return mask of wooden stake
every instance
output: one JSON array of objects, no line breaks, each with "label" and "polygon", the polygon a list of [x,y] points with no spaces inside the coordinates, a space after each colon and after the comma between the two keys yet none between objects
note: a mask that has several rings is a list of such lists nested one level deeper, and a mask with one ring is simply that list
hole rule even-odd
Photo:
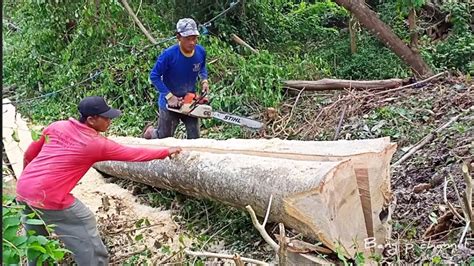
[{"label": "wooden stake", "polygon": [[258,50],[255,49],[248,44],[236,35],[235,34],[231,34],[232,39],[237,43],[249,49],[254,53],[258,53]]}]

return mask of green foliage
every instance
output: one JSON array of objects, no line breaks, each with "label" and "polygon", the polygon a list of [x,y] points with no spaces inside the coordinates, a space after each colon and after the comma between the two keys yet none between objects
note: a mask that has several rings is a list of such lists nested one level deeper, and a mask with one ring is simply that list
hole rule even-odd
[{"label": "green foliage", "polygon": [[350,41],[348,35],[341,35],[339,40],[325,45],[321,49],[322,56],[323,61],[330,62],[330,72],[337,77],[343,77],[349,79],[359,79],[363,80],[378,79],[382,79],[396,77],[406,77],[410,75],[410,71],[392,51],[370,36],[363,32],[360,37],[358,43],[358,50],[355,54],[351,54],[350,47]]},{"label": "green foliage", "polygon": [[397,0],[397,7],[399,11],[400,12],[404,15],[407,15],[410,10],[412,9],[419,10],[426,2],[426,0]]},{"label": "green foliage", "polygon": [[434,47],[433,56],[433,64],[437,66],[440,69],[458,69],[466,73],[474,74],[474,34],[469,32],[464,32],[462,35],[450,36],[447,41],[441,42]]},{"label": "green foliage", "polygon": [[246,6],[239,16],[245,19],[234,18],[238,21],[233,21],[232,25],[236,25],[234,30],[239,32],[245,37],[250,39],[255,43],[267,45],[277,50],[286,50],[280,45],[283,43],[293,48],[297,43],[316,42],[320,42],[326,38],[330,37],[334,37],[335,29],[333,28],[335,24],[345,24],[344,22],[348,16],[347,11],[331,1],[321,1],[310,3],[303,1],[246,1]]},{"label": "green foliage", "polygon": [[[2,232],[3,264],[8,265],[23,263],[27,258],[31,260],[37,259],[39,266],[46,262],[49,266],[56,262],[61,262],[65,254],[69,251],[61,247],[59,241],[46,236],[35,235],[35,232],[29,231],[26,236],[21,233],[22,228],[21,219],[25,219],[26,223],[34,225],[44,225],[43,221],[37,217],[36,212],[26,216],[21,213],[26,206],[16,203],[13,197],[6,195],[2,195]],[[47,230],[51,230],[51,226],[47,226]]]}]

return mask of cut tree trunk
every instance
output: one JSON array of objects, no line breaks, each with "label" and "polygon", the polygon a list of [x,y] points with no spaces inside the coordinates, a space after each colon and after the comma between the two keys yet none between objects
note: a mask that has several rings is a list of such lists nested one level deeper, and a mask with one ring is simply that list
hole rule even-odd
[{"label": "cut tree trunk", "polygon": [[418,53],[410,49],[383,21],[378,18],[377,13],[370,9],[363,0],[335,0],[335,2],[342,6],[355,15],[361,24],[374,33],[377,38],[389,48],[407,64],[409,65],[417,76],[424,77],[432,75],[432,71],[430,68]]},{"label": "cut tree trunk", "polygon": [[318,239],[334,251],[338,244],[344,248],[348,256],[354,256],[356,250],[353,246],[363,247],[363,241],[367,236],[362,209],[353,167],[349,160],[338,162],[323,162],[303,161],[236,154],[219,154],[191,151],[172,160],[157,160],[139,163],[110,161],[98,163],[93,167],[107,174],[162,188],[175,190],[187,195],[200,198],[209,198],[242,209],[248,204],[262,217],[265,213],[270,195],[274,195],[270,212],[270,219],[276,222],[282,222],[312,238]]},{"label": "cut tree trunk", "polygon": [[[361,208],[363,213],[363,223],[368,237],[375,237],[377,243],[384,243],[391,233],[390,219],[391,213],[389,206],[391,196],[389,172],[389,163],[397,145],[390,143],[389,138],[384,138],[369,140],[347,141],[293,141],[274,139],[268,140],[262,139],[258,140],[254,139],[243,140],[239,139],[233,139],[222,141],[208,139],[190,140],[179,140],[171,138],[158,140],[147,140],[135,138],[118,137],[114,139],[119,143],[140,146],[181,146],[186,151],[207,154],[221,155],[221,160],[231,160],[232,156],[251,156],[255,160],[253,168],[271,161],[270,169],[279,169],[280,162],[272,160],[283,159],[291,159],[287,164],[291,164],[296,161],[308,162],[315,167],[321,161],[339,162],[350,159],[355,168],[356,180],[356,185],[359,191],[360,202],[363,206],[353,209]],[[286,210],[294,217],[305,220],[303,216],[311,216],[312,214],[303,213],[300,209],[293,207],[298,205],[297,201],[318,201],[316,198],[321,196],[311,196],[308,188],[308,192],[300,192],[299,195],[285,200],[289,204]],[[110,167],[104,172],[115,176],[118,172],[121,177],[128,178],[127,174],[147,176],[147,173],[142,173],[137,169],[133,171],[125,170],[130,168],[129,163],[118,163],[115,172],[111,172]],[[199,196],[206,196],[221,201],[219,193],[232,193],[225,191],[234,185],[221,182],[222,186],[216,196],[205,193]],[[228,168],[220,167],[221,177],[229,175],[240,170],[238,165],[229,164]],[[257,199],[262,201],[256,206],[250,205],[255,208],[258,214],[263,215],[269,194]],[[285,183],[299,181],[291,175],[276,171],[275,175],[281,175]],[[259,178],[257,183],[266,184],[267,180],[259,180],[266,177],[265,172],[261,170],[261,174],[256,174],[254,178]],[[246,205],[245,200],[241,202],[226,202],[232,205],[241,207]],[[190,164],[205,164],[203,160],[197,160]],[[255,190],[251,184],[247,184],[245,189]],[[156,180],[156,186],[163,187],[160,180]],[[99,170],[105,170],[104,165],[97,165]],[[336,201],[342,194],[332,196]],[[288,226],[293,227],[293,224],[283,221]],[[317,224],[313,227],[327,227]],[[184,193],[180,188],[176,187],[175,189]],[[192,178],[193,174],[189,174],[187,178]],[[246,197],[241,197],[236,200],[242,200]],[[335,246],[328,245],[329,249]],[[328,208],[329,205],[320,208]],[[356,221],[354,217],[350,221]],[[312,222],[321,221],[317,219]]]},{"label": "cut tree trunk", "polygon": [[358,80],[327,79],[322,79],[314,81],[296,80],[291,80],[283,81],[284,86],[299,89],[305,89],[305,91],[315,91],[343,89],[369,89],[394,88],[398,87],[402,85],[403,81],[402,79],[373,80],[366,81]]}]

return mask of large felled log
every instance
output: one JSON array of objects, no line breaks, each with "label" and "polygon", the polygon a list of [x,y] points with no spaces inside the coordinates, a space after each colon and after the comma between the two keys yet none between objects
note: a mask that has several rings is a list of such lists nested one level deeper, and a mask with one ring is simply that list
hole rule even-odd
[{"label": "large felled log", "polygon": [[392,156],[396,149],[396,144],[391,144],[389,138],[344,141],[304,141],[272,139],[249,139],[245,140],[237,139],[231,139],[223,141],[209,139],[189,140],[179,140],[171,138],[158,140],[147,140],[136,138],[129,138],[117,137],[117,142],[142,146],[152,145],[167,146],[179,145],[188,150],[217,153],[233,153],[275,158],[283,158],[299,160],[326,161],[337,161],[350,159],[354,165],[368,236],[375,237],[377,244],[384,244],[391,235],[391,227],[390,223],[391,215],[390,205],[391,193],[389,167]]},{"label": "large felled log", "polygon": [[374,80],[353,80],[331,79],[322,79],[314,81],[296,80],[288,80],[283,82],[284,86],[299,89],[305,89],[305,91],[318,91],[327,90],[350,89],[378,89],[385,88],[387,89],[402,86],[403,80],[401,79]]},{"label": "large felled log", "polygon": [[257,214],[264,216],[270,195],[274,195],[271,207],[270,219],[276,222],[282,222],[310,237],[318,239],[334,251],[339,244],[350,257],[356,252],[355,246],[363,247],[363,241],[367,236],[362,209],[353,167],[350,161],[323,162],[305,161],[238,154],[215,153],[188,151],[174,159],[158,160],[140,163],[110,161],[97,163],[94,168],[111,175],[128,179],[154,186],[178,191],[191,196],[210,198],[232,206],[243,208],[247,205],[252,206]]},{"label": "large felled log", "polygon": [[275,139],[267,140],[262,139],[258,140],[252,139],[246,140],[232,139],[224,141],[207,139],[191,140],[179,140],[171,138],[158,140],[147,140],[135,138],[127,138],[119,137],[114,139],[121,143],[142,146],[168,146],[179,145],[189,151],[207,152],[229,154],[244,154],[262,157],[279,158],[308,161],[338,161],[350,159],[354,164],[368,235],[376,238],[377,243],[384,243],[386,239],[390,237],[391,227],[389,223],[391,214],[389,204],[391,194],[389,174],[389,164],[396,147],[395,143],[391,144],[389,138],[384,138],[368,140],[346,141],[291,141]]}]

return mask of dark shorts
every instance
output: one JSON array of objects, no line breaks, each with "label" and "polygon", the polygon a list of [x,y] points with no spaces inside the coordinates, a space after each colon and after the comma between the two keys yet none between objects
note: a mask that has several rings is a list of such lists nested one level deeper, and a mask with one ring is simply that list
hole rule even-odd
[{"label": "dark shorts", "polygon": [[173,137],[180,120],[184,123],[186,129],[187,139],[196,139],[200,137],[199,124],[199,118],[189,116],[171,111],[160,107],[159,110],[159,122],[157,132],[157,137],[162,138]]}]

